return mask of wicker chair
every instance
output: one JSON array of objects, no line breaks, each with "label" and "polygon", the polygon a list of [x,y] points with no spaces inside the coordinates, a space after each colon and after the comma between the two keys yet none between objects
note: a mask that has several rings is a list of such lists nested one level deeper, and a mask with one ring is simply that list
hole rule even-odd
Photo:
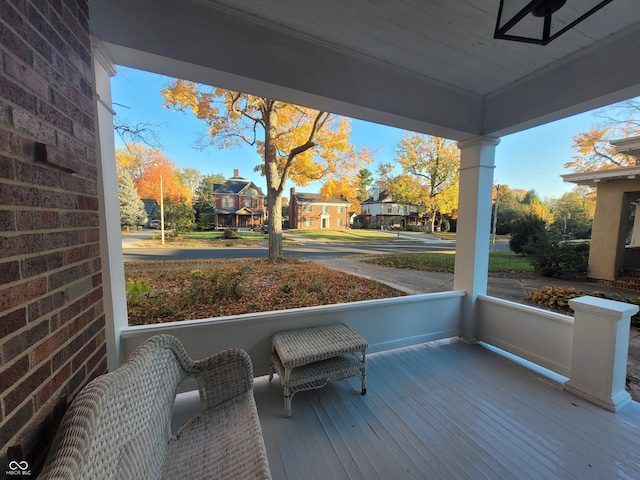
[{"label": "wicker chair", "polygon": [[[253,373],[251,361],[247,353],[239,349],[227,350],[200,361],[192,361],[177,338],[167,335],[158,335],[144,342],[123,366],[90,382],[76,397],[69,408],[56,435],[46,464],[39,479],[154,479],[165,478],[266,479],[271,478],[253,393]],[[202,407],[201,412],[185,424],[173,437],[170,432],[171,418],[177,385],[187,377],[194,377],[198,383]]]}]

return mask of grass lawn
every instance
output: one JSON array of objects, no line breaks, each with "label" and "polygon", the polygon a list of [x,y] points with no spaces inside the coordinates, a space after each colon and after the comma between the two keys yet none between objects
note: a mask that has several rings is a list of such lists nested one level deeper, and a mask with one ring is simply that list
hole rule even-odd
[{"label": "grass lawn", "polygon": [[[236,246],[257,246],[261,244],[261,241],[265,240],[269,237],[259,232],[245,231],[237,231],[235,239],[222,239],[223,231],[219,230],[214,231],[194,231],[174,237],[166,235],[165,242],[165,246],[174,247],[223,246],[229,247]],[[157,247],[161,246],[160,233],[159,233],[143,243],[145,247]]]},{"label": "grass lawn", "polygon": [[386,233],[378,230],[351,229],[347,230],[331,230],[319,229],[317,230],[285,230],[284,233],[288,233],[313,239],[319,241],[357,242],[393,241],[398,237],[391,232]]},{"label": "grass lawn", "polygon": [[404,293],[377,282],[327,268],[312,262],[289,259],[275,262],[264,259],[234,259],[230,260],[195,261],[135,262],[126,264],[125,275],[127,290],[127,301],[130,325],[139,325],[267,311],[403,296]]},{"label": "grass lawn", "polygon": [[[362,260],[369,263],[397,268],[401,268],[448,273],[454,273],[455,255],[455,251],[448,252],[438,252],[395,254],[391,254],[372,257]],[[489,253],[489,272],[533,272],[534,269],[527,259],[519,256],[510,251],[494,251]]]}]

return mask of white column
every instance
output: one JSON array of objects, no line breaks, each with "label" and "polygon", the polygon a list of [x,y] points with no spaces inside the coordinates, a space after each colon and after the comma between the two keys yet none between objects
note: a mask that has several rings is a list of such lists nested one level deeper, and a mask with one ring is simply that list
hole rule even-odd
[{"label": "white column", "polygon": [[92,49],[94,76],[94,98],[96,106],[96,124],[98,171],[98,191],[100,203],[100,237],[105,318],[106,326],[107,365],[110,372],[121,365],[120,350],[120,331],[128,325],[120,221],[117,173],[116,169],[113,121],[114,112],[112,108],[110,79],[116,72],[114,64],[101,48],[99,40],[92,38]]},{"label": "white column", "polygon": [[472,343],[477,341],[477,323],[475,317],[475,306],[477,295],[486,295],[487,289],[488,255],[489,254],[493,179],[495,164],[495,149],[499,142],[499,137],[480,136],[458,144],[461,154],[459,199],[456,242],[456,251],[454,285],[454,290],[466,292],[462,313],[462,340]]},{"label": "white column", "polygon": [[587,296],[568,301],[574,312],[574,332],[570,379],[565,385],[565,389],[606,409],[615,412],[631,402],[631,398],[625,387],[630,325],[630,317],[639,311],[637,305]]}]

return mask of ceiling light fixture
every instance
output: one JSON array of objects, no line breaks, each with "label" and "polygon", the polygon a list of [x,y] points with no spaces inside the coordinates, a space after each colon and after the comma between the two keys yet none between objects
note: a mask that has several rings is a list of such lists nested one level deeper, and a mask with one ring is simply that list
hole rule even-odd
[{"label": "ceiling light fixture", "polygon": [[[543,45],[547,44],[590,16],[612,1],[608,0],[599,1],[595,0],[578,2],[572,1],[563,9],[568,0],[501,0],[499,9],[494,38]],[[562,9],[562,14],[555,17],[553,15]],[[576,10],[580,8],[584,10]]]}]

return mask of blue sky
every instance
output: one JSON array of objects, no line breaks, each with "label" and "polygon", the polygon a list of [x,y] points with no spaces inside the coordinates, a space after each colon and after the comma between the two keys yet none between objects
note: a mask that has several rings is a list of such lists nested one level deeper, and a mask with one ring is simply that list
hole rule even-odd
[{"label": "blue sky", "polygon": [[[112,98],[116,112],[121,119],[129,123],[144,122],[154,124],[164,150],[168,157],[181,167],[197,168],[202,174],[221,173],[229,179],[236,167],[242,176],[253,181],[266,192],[266,181],[252,169],[262,161],[253,148],[248,146],[231,150],[221,150],[216,147],[209,147],[202,152],[193,148],[197,138],[204,130],[204,125],[190,113],[177,112],[163,107],[163,100],[159,92],[170,79],[163,76],[122,67],[118,67],[118,73],[112,80]],[[559,176],[570,172],[563,167],[575,153],[572,147],[574,135],[586,131],[598,125],[599,120],[591,111],[583,114],[503,137],[496,151],[496,170],[494,176],[496,183],[506,184],[513,189],[535,190],[542,197],[558,197],[573,188],[573,184],[565,184]],[[368,167],[375,175],[376,163],[393,162],[396,145],[406,131],[358,120],[352,120],[351,141],[358,147],[369,147],[374,153],[374,164]],[[318,183],[299,190],[317,192],[320,187]]]}]

